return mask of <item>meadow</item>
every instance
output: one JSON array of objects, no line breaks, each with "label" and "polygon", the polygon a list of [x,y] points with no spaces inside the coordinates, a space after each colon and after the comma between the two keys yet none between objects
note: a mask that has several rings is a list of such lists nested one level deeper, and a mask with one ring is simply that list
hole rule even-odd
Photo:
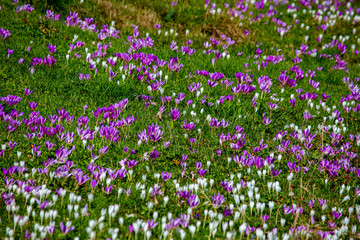
[{"label": "meadow", "polygon": [[360,5],[358,1],[325,0],[180,0],[176,1],[160,0],[0,0],[0,203],[0,239],[271,239],[359,239],[360,203],[360,133],[359,42]]}]

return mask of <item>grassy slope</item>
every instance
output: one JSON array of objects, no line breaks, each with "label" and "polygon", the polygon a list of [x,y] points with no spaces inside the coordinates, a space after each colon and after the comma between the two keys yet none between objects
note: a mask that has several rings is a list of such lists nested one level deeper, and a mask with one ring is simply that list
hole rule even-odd
[{"label": "grassy slope", "polygon": [[[92,16],[99,25],[115,20],[115,26],[121,30],[121,37],[116,40],[110,40],[113,44],[107,54],[112,57],[114,52],[126,52],[128,47],[124,42],[131,31],[132,24],[139,24],[141,36],[148,31],[155,41],[155,48],[150,52],[165,60],[181,54],[169,51],[169,45],[174,38],[181,46],[189,38],[194,40],[194,46],[197,50],[193,57],[180,57],[184,67],[181,72],[170,75],[165,87],[164,95],[170,95],[172,90],[190,95],[186,88],[192,81],[200,82],[207,87],[207,80],[203,77],[195,79],[184,79],[190,72],[195,73],[196,69],[223,72],[226,77],[234,79],[234,72],[245,72],[244,63],[250,63],[246,56],[253,55],[257,47],[255,43],[262,43],[261,47],[267,55],[276,53],[276,47],[282,48],[281,52],[288,60],[276,65],[271,65],[259,72],[254,64],[250,65],[251,73],[255,75],[255,81],[261,75],[269,75],[275,82],[281,70],[290,68],[293,64],[289,61],[295,56],[293,50],[299,47],[305,34],[312,36],[315,20],[308,23],[312,29],[307,33],[297,25],[298,31],[292,31],[283,43],[274,28],[265,26],[262,22],[253,24],[245,23],[240,27],[227,16],[216,16],[206,15],[202,2],[193,0],[187,1],[191,8],[183,3],[177,5],[171,14],[170,2],[143,0],[125,1],[112,1],[95,0],[62,8],[58,6],[53,10],[63,13],[68,9],[79,12],[82,18]],[[128,132],[132,137],[126,145],[136,148],[141,154],[151,148],[148,146],[136,147],[136,134],[148,124],[154,123],[165,124],[155,117],[159,106],[151,106],[143,112],[143,103],[134,97],[146,93],[146,85],[138,83],[136,79],[127,78],[123,84],[119,72],[116,81],[109,82],[107,72],[99,65],[99,73],[95,76],[91,72],[92,78],[87,82],[79,82],[78,73],[89,73],[88,67],[83,60],[73,59],[67,65],[65,57],[75,34],[79,35],[78,40],[84,41],[91,52],[96,48],[90,42],[97,42],[97,35],[71,27],[66,27],[62,22],[53,22],[43,19],[45,6],[39,1],[33,3],[35,11],[30,14],[25,13],[17,14],[8,2],[2,1],[0,15],[1,28],[11,29],[12,36],[0,42],[0,66],[0,96],[13,95],[24,96],[23,92],[24,86],[35,91],[27,100],[39,102],[38,109],[42,115],[54,114],[56,109],[64,108],[72,115],[79,116],[83,113],[82,105],[87,104],[91,110],[114,103],[127,97],[132,103],[123,115],[131,114],[138,117],[137,124]],[[240,102],[235,104],[228,103],[222,108],[213,109],[212,115],[254,130],[247,132],[247,146],[256,145],[262,137],[263,129],[259,126],[262,121],[261,115],[265,108],[266,101],[259,107],[259,111],[253,114],[248,97],[240,97]],[[328,105],[338,104],[339,96],[344,96],[348,91],[342,81],[343,72],[332,71],[331,67],[334,63],[327,60],[305,56],[300,64],[301,68],[314,70],[316,66],[323,66],[324,70],[317,74],[316,80],[321,82],[321,92],[333,93]],[[208,178],[225,179],[228,175],[224,171],[226,167],[226,160],[213,154],[220,144],[208,144],[216,142],[217,134],[212,132],[206,123],[202,131],[208,133],[207,140],[198,144],[199,153],[193,156],[193,160],[219,160],[215,169],[210,172]],[[218,37],[223,33],[236,40],[237,44],[229,49],[231,57],[229,60],[221,60],[214,67],[211,63],[212,56],[201,55],[200,45],[210,36]],[[294,122],[300,125],[302,121],[301,102],[290,114],[285,115],[280,111],[273,113],[273,126],[265,131],[270,143],[277,130],[289,123]],[[169,124],[165,129],[164,139],[170,139],[175,144],[173,151],[165,153],[160,159],[180,159],[181,154],[189,147],[188,142],[177,145],[175,143],[182,140],[183,131],[178,128],[171,132]],[[33,75],[28,73],[29,63],[32,56],[44,57],[47,53],[47,44],[57,45],[55,57],[59,61],[52,67],[38,67]],[[159,22],[163,27],[163,31],[173,28],[179,33],[178,38],[158,36],[152,24]],[[118,159],[125,141],[111,147],[111,153],[101,165],[108,166],[111,158]],[[345,57],[352,64],[349,76],[353,79],[358,73],[357,59],[350,54]],[[213,103],[221,95],[231,94],[230,89],[218,88],[209,94]],[[350,35],[350,29],[345,27],[340,28],[339,23],[331,30],[334,35]],[[358,128],[355,115],[351,115],[348,120],[349,128],[353,133]],[[160,163],[155,168],[171,172],[177,165]],[[30,111],[24,102],[16,106],[28,115]],[[8,59],[6,55],[8,47],[14,49],[14,54]],[[296,91],[292,89],[281,95],[286,99]],[[299,84],[307,91],[311,91],[310,86],[303,81]],[[20,65],[16,62],[19,57],[25,58],[26,64]],[[332,35],[328,34],[324,37],[323,42],[330,42]],[[249,118],[238,120],[238,115],[245,115],[250,112]],[[2,142],[9,140],[3,132],[0,136]],[[191,29],[190,37],[185,36],[185,29]],[[26,53],[25,48],[30,45],[32,49],[30,53]],[[159,93],[155,93],[155,101],[159,104]],[[190,111],[183,102],[180,109]],[[242,34],[245,29],[252,33],[248,36]],[[273,87],[272,93],[279,93],[280,89]],[[245,52],[241,57],[236,56],[236,52]],[[310,45],[315,44],[315,39],[311,36]],[[79,166],[86,166],[87,162],[79,162]],[[356,39],[352,39],[348,42],[349,46]],[[329,49],[329,53],[334,53],[335,49]],[[196,111],[201,110],[198,102]],[[83,58],[85,54],[83,48],[81,53]],[[204,106],[205,112],[208,112],[208,107]],[[283,16],[289,20],[292,16]],[[315,127],[320,120],[315,120]],[[19,143],[24,147],[27,143]],[[117,79],[122,84],[117,85]],[[99,202],[99,208],[104,207]],[[182,123],[176,122],[177,127]],[[162,208],[163,214],[167,210]],[[170,116],[164,115],[167,120]],[[111,161],[112,166],[117,165]]]}]

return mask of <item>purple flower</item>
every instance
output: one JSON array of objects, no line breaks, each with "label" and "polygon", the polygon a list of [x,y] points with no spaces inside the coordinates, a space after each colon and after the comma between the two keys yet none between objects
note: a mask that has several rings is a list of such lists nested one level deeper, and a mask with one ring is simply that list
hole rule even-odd
[{"label": "purple flower", "polygon": [[181,127],[186,130],[190,132],[192,130],[197,126],[192,122],[188,123],[187,124],[187,120],[185,118],[184,123]]},{"label": "purple flower", "polygon": [[132,225],[129,225],[129,232],[130,234],[133,233],[134,229]]},{"label": "purple flower", "polygon": [[213,204],[215,208],[219,208],[225,200],[225,199],[222,195],[221,196],[219,192],[217,195],[215,193],[213,197],[212,195],[211,197],[213,201]]},{"label": "purple flower", "polygon": [[318,199],[318,202],[320,206],[324,206],[322,205],[326,204],[327,201],[324,199]]},{"label": "purple flower", "polygon": [[156,160],[160,155],[158,151],[156,150],[155,150],[148,155],[154,160]]},{"label": "purple flower", "polygon": [[54,53],[56,50],[56,46],[54,45],[48,45],[48,49],[50,54]]},{"label": "purple flower", "polygon": [[161,191],[161,187],[156,184],[155,184],[153,188],[152,195],[154,197],[156,197],[158,195],[162,195],[163,193]]},{"label": "purple flower", "polygon": [[328,225],[330,229],[334,229],[336,226],[335,221],[334,223],[330,221],[329,221]]},{"label": "purple flower", "polygon": [[233,188],[233,183],[231,182],[222,181],[221,184],[224,190],[228,193],[230,193]]},{"label": "purple flower", "polygon": [[225,206],[224,213],[224,217],[230,216],[234,214],[232,212],[233,210],[228,208],[228,206]]},{"label": "purple flower", "polygon": [[6,39],[7,37],[11,36],[11,32],[8,30],[6,30],[2,28],[0,28],[0,37],[1,35],[2,39]]},{"label": "purple flower", "polygon": [[315,203],[315,199],[310,200],[308,201],[308,205],[311,209],[313,207]]},{"label": "purple flower", "polygon": [[360,194],[360,190],[358,185],[355,190],[355,195],[357,198]]},{"label": "purple flower", "polygon": [[90,184],[92,189],[94,189],[98,184],[100,182],[94,179],[91,179]]},{"label": "purple flower", "polygon": [[293,213],[293,209],[289,207],[286,206],[286,204],[284,204],[283,211],[285,215],[290,214],[288,213]]},{"label": "purple flower", "polygon": [[25,4],[21,6],[17,6],[16,11],[17,12],[25,11],[29,12],[29,13],[33,11],[35,9],[29,4]]},{"label": "purple flower", "polygon": [[199,175],[202,177],[206,174],[207,170],[207,169],[204,170],[201,168],[197,170]]},{"label": "purple flower", "polygon": [[173,121],[176,121],[181,115],[181,113],[180,113],[178,108],[171,108],[171,109],[170,113]]},{"label": "purple flower", "polygon": [[163,144],[164,147],[169,147],[170,143],[170,141],[164,141]]},{"label": "purple flower", "polygon": [[[192,208],[197,206],[198,205],[200,201],[199,201],[197,196],[195,194],[191,194],[189,198],[188,199],[189,208],[190,207]],[[190,194],[191,192],[192,191],[187,192]]]},{"label": "purple flower", "polygon": [[7,141],[7,145],[11,148],[9,149],[13,149],[17,144],[17,142],[13,142],[13,144],[10,140],[8,143]]},{"label": "purple flower", "polygon": [[50,142],[47,140],[46,144],[45,142],[45,146],[46,146],[48,150],[50,150],[56,145],[54,143]]},{"label": "purple flower", "polygon": [[129,188],[125,190],[126,195],[129,196],[130,196],[131,192],[131,188],[129,186]]},{"label": "purple flower", "polygon": [[271,171],[273,172],[272,173],[273,177],[275,177],[280,174],[282,170],[276,169],[275,169]]},{"label": "purple flower", "polygon": [[13,49],[8,49],[8,57],[9,59],[10,55],[12,55],[14,51]]},{"label": "purple flower", "polygon": [[219,83],[215,81],[208,80],[208,84],[210,88],[212,88],[218,85]]},{"label": "purple flower", "polygon": [[117,74],[117,72],[112,72],[110,69],[109,72],[109,81],[111,81]]},{"label": "purple flower", "polygon": [[342,213],[341,212],[333,211],[333,216],[335,219],[339,219],[342,215]]},{"label": "purple flower", "polygon": [[262,215],[262,219],[265,223],[269,218],[269,215]]},{"label": "purple flower", "polygon": [[40,202],[40,200],[36,198],[35,197],[36,202],[37,202],[40,209],[45,209],[49,204],[49,202],[48,201]]},{"label": "purple flower", "polygon": [[55,230],[55,226],[53,225],[49,225],[51,226],[47,226],[47,230],[50,235],[52,235],[53,234]]},{"label": "purple flower", "polygon": [[32,91],[29,89],[25,88],[24,91],[26,96],[28,96],[34,91]]},{"label": "purple flower", "polygon": [[172,174],[173,173],[164,172],[162,171],[161,175],[162,179],[166,182],[167,181],[171,178]]},{"label": "purple flower", "polygon": [[289,98],[289,101],[293,108],[295,106],[296,102],[296,100],[291,98],[290,100]]},{"label": "purple flower", "polygon": [[127,165],[130,169],[134,167],[138,164],[138,161],[132,160],[126,162]]},{"label": "purple flower", "polygon": [[110,194],[112,192],[113,188],[110,184],[108,187],[104,187],[104,190],[106,194]]},{"label": "purple flower", "polygon": [[79,185],[82,185],[83,184],[89,180],[89,178],[86,174],[84,175],[83,176],[83,172],[78,172],[75,176],[75,178],[78,182]]},{"label": "purple flower", "polygon": [[38,103],[36,103],[33,101],[34,102],[29,102],[29,106],[32,111],[34,111],[38,105]]},{"label": "purple flower", "polygon": [[270,92],[270,89],[272,85],[272,79],[271,79],[267,76],[262,76],[258,78],[259,87],[263,92],[268,93]]},{"label": "purple flower", "polygon": [[268,118],[264,116],[263,119],[263,121],[265,125],[266,126],[270,124],[272,120],[271,120]]},{"label": "purple flower", "polygon": [[60,223],[60,228],[63,234],[64,235],[65,235],[69,232],[75,229],[75,227],[73,226],[71,226],[71,222],[69,220],[66,224],[65,226],[63,222]]},{"label": "purple flower", "polygon": [[148,229],[150,230],[154,228],[158,225],[158,222],[156,222],[153,220],[147,220],[148,225]]},{"label": "purple flower", "polygon": [[108,146],[105,146],[99,149],[99,155],[103,155],[107,153],[108,151]]}]

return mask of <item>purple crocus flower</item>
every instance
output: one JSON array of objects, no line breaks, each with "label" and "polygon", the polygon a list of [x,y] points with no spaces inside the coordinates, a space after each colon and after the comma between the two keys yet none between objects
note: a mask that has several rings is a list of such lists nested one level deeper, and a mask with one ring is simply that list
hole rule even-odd
[{"label": "purple crocus flower", "polygon": [[129,232],[130,234],[133,233],[134,229],[132,225],[129,225]]},{"label": "purple crocus flower", "polygon": [[268,125],[273,121],[268,118],[264,116],[263,119],[263,121],[266,127]]},{"label": "purple crocus flower", "polygon": [[129,186],[129,188],[125,190],[126,195],[129,196],[131,195],[131,189]]},{"label": "purple crocus flower", "polygon": [[13,49],[8,49],[8,57],[9,59],[10,55],[12,55],[14,51]]},{"label": "purple crocus flower", "polygon": [[54,143],[50,142],[47,140],[47,142],[45,142],[45,146],[46,146],[48,150],[50,150],[56,145]]},{"label": "purple crocus flower", "polygon": [[219,208],[225,200],[225,199],[222,195],[221,196],[219,192],[217,195],[215,193],[213,197],[212,195],[211,197],[213,201],[213,204],[215,208]]},{"label": "purple crocus flower", "polygon": [[8,143],[7,141],[7,145],[11,148],[9,149],[13,149],[15,146],[16,148],[17,142],[13,142],[13,144],[10,140]]},{"label": "purple crocus flower", "polygon": [[37,202],[40,209],[45,209],[49,204],[49,202],[48,201],[40,202],[40,200],[36,198],[35,197],[36,202]]},{"label": "purple crocus flower", "polygon": [[355,190],[355,195],[357,198],[360,194],[360,190],[358,185]]},{"label": "purple crocus flower", "polygon": [[231,182],[222,181],[221,184],[224,190],[228,193],[230,193],[233,188],[233,183]]},{"label": "purple crocus flower", "polygon": [[342,213],[341,212],[333,211],[333,216],[335,219],[339,219],[342,215]]},{"label": "purple crocus flower", "polygon": [[155,184],[153,188],[152,195],[154,197],[156,197],[158,195],[162,195],[163,193],[161,191],[161,187],[156,184]]},{"label": "purple crocus flower", "polygon": [[63,222],[60,223],[60,228],[63,234],[64,235],[65,235],[71,231],[75,229],[75,227],[73,226],[71,226],[71,222],[69,220],[66,224],[65,226]]},{"label": "purple crocus flower", "polygon": [[335,222],[333,222],[329,221],[328,225],[330,229],[334,229],[336,226]]},{"label": "purple crocus flower", "polygon": [[161,175],[162,179],[166,182],[167,181],[171,178],[172,174],[173,173],[164,172],[162,171]]},{"label": "purple crocus flower", "polygon": [[48,49],[50,54],[54,53],[56,50],[56,46],[54,45],[48,45]]},{"label": "purple crocus flower", "polygon": [[33,101],[34,102],[29,102],[29,106],[32,111],[34,111],[38,105],[38,103],[37,103]]},{"label": "purple crocus flower", "polygon": [[272,171],[272,176],[274,177],[278,176],[281,172],[283,170],[275,169],[273,170]]},{"label": "purple crocus flower", "polygon": [[138,161],[132,160],[126,162],[127,165],[130,169],[134,167],[138,164]]},{"label": "purple crocus flower", "polygon": [[224,217],[230,216],[234,214],[232,212],[233,210],[228,208],[228,206],[225,206],[224,213]]},{"label": "purple crocus flower", "polygon": [[32,91],[29,89],[25,88],[24,91],[26,96],[28,96],[34,91]]},{"label": "purple crocus flower", "polygon": [[210,88],[212,88],[218,85],[219,83],[215,81],[208,80],[208,84]]},{"label": "purple crocus flower", "polygon": [[327,200],[325,199],[318,199],[318,202],[320,206],[324,206],[322,205],[326,204]]},{"label": "purple crocus flower", "polygon": [[28,229],[27,229],[24,235],[25,240],[26,239],[30,239],[31,235]]},{"label": "purple crocus flower", "polygon": [[109,71],[109,81],[111,81],[117,74],[116,70],[115,72],[114,72],[110,70]]},{"label": "purple crocus flower", "polygon": [[105,146],[99,149],[99,155],[103,155],[107,153],[108,151],[108,146]]},{"label": "purple crocus flower", "polygon": [[[189,198],[188,197],[188,201],[189,207],[193,208],[197,206],[200,202],[195,194],[191,194]],[[192,191],[187,192],[190,194],[191,192]]]},{"label": "purple crocus flower", "polygon": [[81,185],[88,181],[89,179],[90,178],[86,175],[87,174],[83,175],[83,172],[77,172],[79,173],[75,174],[75,179],[77,180],[79,185]]},{"label": "purple crocus flower", "polygon": [[154,160],[156,160],[160,155],[160,154],[157,150],[155,150],[153,151],[148,155]]},{"label": "purple crocus flower", "polygon": [[150,230],[154,228],[158,225],[158,222],[156,222],[153,220],[147,220],[148,225],[148,229]]},{"label": "purple crocus flower", "polygon": [[52,235],[53,234],[55,230],[55,226],[53,225],[49,225],[51,226],[47,226],[47,230],[50,235]]},{"label": "purple crocus flower", "polygon": [[99,181],[100,180],[91,179],[90,184],[92,189],[93,189],[98,185]]},{"label": "purple crocus flower", "polygon": [[181,115],[181,114],[178,108],[171,108],[170,113],[173,121],[176,121]]},{"label": "purple crocus flower", "polygon": [[110,194],[112,192],[113,188],[110,184],[108,187],[104,187],[104,190],[106,194]]},{"label": "purple crocus flower", "polygon": [[205,169],[201,168],[197,170],[199,175],[202,177],[207,173],[207,169],[203,170]]}]

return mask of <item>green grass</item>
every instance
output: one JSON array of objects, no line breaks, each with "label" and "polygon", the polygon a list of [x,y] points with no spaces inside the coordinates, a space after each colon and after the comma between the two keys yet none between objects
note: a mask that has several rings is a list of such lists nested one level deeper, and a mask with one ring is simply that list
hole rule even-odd
[{"label": "green grass", "polygon": [[[344,152],[328,157],[319,149],[327,144],[337,149],[347,142],[352,145],[351,152],[358,154],[360,145],[348,135],[359,135],[359,112],[346,112],[340,100],[352,92],[342,78],[347,77],[356,84],[359,68],[358,56],[351,49],[351,45],[358,44],[357,35],[352,32],[360,26],[340,19],[325,31],[321,43],[315,40],[322,31],[316,29],[320,24],[309,12],[302,14],[303,6],[296,2],[300,8],[297,18],[300,22],[281,38],[272,19],[266,16],[268,6],[262,10],[249,6],[254,16],[264,13],[265,17],[253,23],[247,12],[242,21],[225,13],[212,15],[204,6],[204,2],[192,0],[182,1],[172,8],[170,1],[133,0],[91,1],[29,1],[35,9],[32,13],[14,11],[17,7],[10,1],[0,1],[0,28],[11,30],[11,36],[0,40],[0,96],[15,95],[22,97],[22,101],[14,106],[3,105],[6,115],[15,109],[23,113],[22,120],[32,113],[27,103],[34,101],[38,103],[39,114],[47,118],[62,108],[75,118],[72,122],[60,122],[66,131],[75,133],[74,141],[69,145],[54,135],[26,140],[24,134],[32,131],[22,123],[13,134],[8,132],[3,118],[0,122],[0,141],[2,145],[10,141],[19,143],[14,150],[7,147],[0,159],[0,166],[6,169],[23,160],[29,174],[0,174],[0,193],[14,193],[19,211],[6,211],[5,196],[0,201],[0,240],[9,237],[7,227],[16,229],[14,239],[21,239],[27,230],[33,232],[35,222],[45,226],[51,224],[50,219],[40,220],[37,203],[29,203],[33,195],[27,200],[4,183],[6,177],[20,180],[33,179],[36,186],[46,185],[52,194],[41,199],[52,201],[51,195],[60,187],[68,190],[67,196],[44,210],[56,209],[55,234],[45,236],[50,239],[87,238],[88,219],[100,219],[102,209],[107,209],[109,205],[118,204],[121,208],[114,219],[106,215],[103,228],[96,226],[96,239],[111,237],[108,229],[119,228],[118,239],[135,238],[135,234],[130,234],[127,227],[138,219],[152,219],[156,210],[159,224],[152,232],[152,238],[164,237],[161,227],[161,218],[171,212],[174,218],[187,212],[188,204],[177,197],[175,179],[181,187],[202,182],[194,163],[201,162],[206,172],[207,186],[199,189],[196,194],[200,200],[200,205],[193,209],[190,225],[201,223],[195,234],[196,239],[212,238],[208,225],[215,220],[204,215],[204,209],[223,213],[225,206],[235,205],[234,212],[241,211],[241,204],[249,204],[248,188],[236,193],[226,193],[220,183],[233,177],[234,187],[241,179],[249,184],[254,179],[260,195],[259,202],[266,203],[264,213],[248,207],[238,220],[229,215],[223,222],[233,221],[234,226],[226,231],[237,232],[233,239],[240,237],[239,228],[243,222],[267,232],[274,228],[278,229],[279,238],[285,238],[291,227],[305,226],[314,231],[309,238],[319,238],[317,231],[330,231],[328,221],[336,222],[336,229],[340,228],[345,215],[350,219],[349,229],[358,222],[356,213],[350,213],[349,208],[360,204],[354,193],[359,181],[356,171],[352,173],[341,168],[336,176],[331,176],[329,171],[320,171],[318,164],[324,159],[338,163],[348,157]],[[56,158],[55,150],[62,146],[77,149],[68,157],[78,169],[93,178],[88,169],[92,153],[86,149],[77,133],[77,118],[86,115],[90,118],[89,127],[93,130],[109,122],[102,116],[97,120],[90,111],[116,103],[126,98],[130,101],[116,120],[129,116],[138,117],[131,127],[119,127],[119,140],[114,143],[97,135],[88,145],[95,144],[94,155],[102,146],[109,146],[109,151],[97,159],[93,165],[111,169],[121,169],[120,159],[140,161],[131,175],[112,181],[113,190],[111,194],[105,194],[106,180],[99,183],[98,187],[91,189],[89,181],[79,186],[73,175],[65,178],[52,178],[47,174],[32,173],[31,169],[44,168],[43,162]],[[129,50],[128,38],[133,32],[133,25],[139,25],[140,38],[148,34],[154,41],[153,48],[142,48],[138,52],[152,54],[163,61],[176,57],[183,66],[179,72],[170,72],[167,66],[163,67],[162,79],[168,76],[162,91],[147,91],[151,82],[139,81],[136,69],[123,80],[119,67],[127,64],[119,59],[112,70],[118,72],[113,81],[109,81],[109,68],[102,67],[102,62],[116,53],[125,53]],[[310,86],[308,76],[298,80],[296,88],[280,87],[278,76],[284,69],[291,78],[296,77],[290,69],[294,66],[295,50],[299,50],[305,36],[309,36],[308,50],[319,49],[316,57],[304,54],[297,56],[303,60],[297,65],[306,73],[321,66],[323,70],[317,71],[314,80],[321,83],[317,91]],[[114,27],[120,31],[119,38],[110,38],[100,41],[96,33],[65,25],[64,20],[70,11],[79,13],[79,18],[93,17],[98,29],[114,20]],[[301,161],[296,160],[296,154],[279,152],[277,146],[282,142],[275,139],[280,130],[289,131],[284,140],[291,141],[290,146],[300,146],[305,149],[303,140],[289,136],[298,129],[307,129],[317,136]],[[204,44],[211,36],[220,39],[222,33],[236,42],[225,50],[230,59],[222,58],[211,64],[215,54],[203,54]],[[281,170],[281,174],[274,178],[269,167],[241,166],[227,159],[243,154],[243,150],[263,160],[271,156],[275,157],[273,168]],[[335,55],[341,53],[337,47],[320,50],[325,43],[330,43],[334,36],[351,36],[345,43],[348,50],[339,57],[347,63],[348,71],[332,69],[336,65]],[[238,151],[231,149],[229,141],[219,144],[220,133],[235,135],[234,127],[238,125],[245,128],[246,144]],[[237,71],[254,75],[252,85],[256,86],[255,92],[235,95],[230,89],[239,83],[234,75]],[[153,123],[159,125],[164,132],[160,141],[139,144],[137,135]],[[93,55],[98,43],[106,44],[110,46],[97,65],[98,72],[89,69],[89,63],[85,61],[85,47]],[[225,78],[234,82],[229,88],[222,84],[210,89],[208,85],[209,77],[195,75],[197,70],[223,73]],[[81,196],[80,209],[88,204],[89,216],[76,217],[67,210],[69,192]],[[52,66],[36,65],[33,74],[29,71],[33,57],[45,58],[48,54],[48,44],[57,45],[53,57],[58,61]],[[343,138],[336,147],[329,136],[334,130],[324,133],[318,129],[319,125],[337,125]],[[14,213],[24,217],[30,204],[36,213],[22,228],[14,227]],[[275,16],[290,25],[294,25],[294,15],[286,12],[287,5],[280,5],[275,8],[280,13]],[[208,115],[231,122],[228,128],[213,129],[206,120]],[[301,167],[310,167],[307,173],[298,172],[292,181],[287,180],[290,170],[287,164],[295,161]],[[300,88],[319,95],[310,108],[310,101],[300,101],[296,90]],[[272,79],[271,93],[265,94],[259,89],[258,79],[262,75]],[[259,68],[264,56],[283,55],[284,61]],[[219,193],[225,196],[225,203],[216,211],[209,197]],[[301,214],[283,214],[284,204],[301,206],[305,211]],[[76,229],[66,235],[62,234],[58,224],[71,220]],[[204,90],[200,97],[196,97],[187,89],[193,82],[202,84]],[[182,54],[179,49],[190,39],[194,42],[189,46],[197,51],[190,57]],[[158,117],[161,96],[173,96],[173,100],[167,104],[162,117]],[[323,211],[317,202],[312,210],[306,203],[313,199],[326,199],[328,208]],[[47,8],[61,14],[61,21],[52,21],[44,18]],[[334,106],[341,111],[342,124],[330,118]],[[332,217],[332,207],[343,208],[343,217],[337,221]],[[86,45],[68,53],[75,36]],[[267,182],[279,181],[281,192],[268,191]],[[172,177],[167,183],[153,175],[162,172],[172,172]],[[158,182],[164,195],[153,197],[149,191]],[[196,124],[196,128],[189,133],[182,128],[185,119]],[[181,117],[173,122],[169,113],[175,107],[180,109]],[[188,154],[186,175],[182,176],[181,157]],[[155,148],[161,155],[155,160],[144,160]],[[212,237],[223,239],[226,235],[220,225]],[[263,138],[268,147],[257,153],[254,149]],[[32,145],[41,146],[42,155],[37,157],[32,154]],[[220,97],[234,94],[234,100],[216,104]],[[359,169],[359,155],[350,160],[350,166]],[[145,107],[142,95],[153,96],[150,106]],[[130,196],[116,194],[119,188],[132,190]],[[260,216],[265,214],[270,215],[266,230]],[[315,117],[305,122],[303,116],[306,109]],[[176,41],[180,52],[170,51],[171,41]],[[48,140],[55,143],[53,150],[47,150],[44,143]],[[206,94],[214,105],[200,104]],[[173,101],[181,92],[186,98],[177,104]],[[273,121],[266,127],[263,122],[263,113]],[[316,209],[315,224],[310,223],[310,212]],[[89,80],[79,80],[79,73],[92,75]],[[167,238],[182,239],[173,229]],[[255,93],[259,94],[256,107],[250,106]],[[350,191],[338,194],[343,184],[350,187]],[[258,60],[253,56],[258,48],[264,51]],[[244,195],[246,201],[236,202],[234,195]],[[297,104],[292,108],[288,100],[293,94]],[[269,102],[278,103],[279,109],[269,109]],[[124,153],[123,147],[134,149],[136,154]],[[358,237],[349,230],[342,238]],[[275,201],[275,208],[270,213],[268,201]],[[35,91],[25,98],[24,87]],[[323,93],[332,95],[327,101],[320,100]],[[154,23],[161,24],[161,35],[154,27]],[[179,35],[163,35],[172,29]],[[225,1],[217,1],[217,6],[223,9]],[[320,53],[331,55],[331,59],[319,57]],[[48,167],[53,173],[61,164]],[[210,49],[225,52],[220,45]],[[87,196],[94,193],[94,201],[90,203]],[[302,22],[310,27],[308,31],[300,26]],[[119,217],[126,219],[123,225],[118,224]],[[280,226],[280,219],[286,219],[285,227]],[[170,141],[170,146],[165,148],[162,141]],[[258,176],[258,170],[266,172],[266,176]],[[148,201],[156,204],[151,210],[148,206]],[[169,196],[169,202],[164,205],[164,196]],[[8,58],[8,49],[13,49],[14,53]],[[341,202],[347,194],[351,201]],[[145,199],[141,198],[141,190],[146,191]],[[186,100],[192,100],[195,105],[187,105]],[[186,238],[191,238],[191,233],[186,229]],[[349,101],[352,108],[359,103]],[[215,151],[219,149],[223,151],[219,157]],[[191,144],[189,138],[196,138],[196,142]],[[132,60],[138,68],[141,62]],[[321,222],[321,216],[326,216],[326,222]],[[17,158],[17,151],[22,152],[21,158]],[[209,179],[214,179],[214,185],[210,186]],[[23,64],[18,63],[19,58],[25,59]],[[77,50],[81,57],[73,57]],[[326,107],[321,107],[321,102],[326,102]],[[251,31],[249,35],[244,34],[245,30]],[[89,107],[84,113],[84,104]],[[25,51],[29,45],[32,51]],[[142,180],[143,175],[147,176],[146,181]],[[137,237],[145,237],[140,232]],[[199,219],[194,218],[199,213]]]}]

